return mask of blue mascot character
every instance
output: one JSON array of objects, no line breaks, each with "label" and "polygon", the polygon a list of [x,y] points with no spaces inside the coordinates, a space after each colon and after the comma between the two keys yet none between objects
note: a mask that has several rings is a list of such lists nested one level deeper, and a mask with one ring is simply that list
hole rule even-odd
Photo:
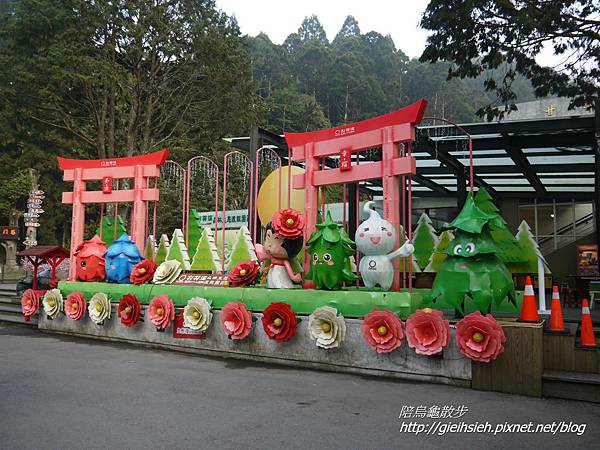
[{"label": "blue mascot character", "polygon": [[125,233],[111,244],[104,256],[107,277],[107,281],[118,283],[130,283],[130,275],[133,267],[143,259],[136,245]]}]

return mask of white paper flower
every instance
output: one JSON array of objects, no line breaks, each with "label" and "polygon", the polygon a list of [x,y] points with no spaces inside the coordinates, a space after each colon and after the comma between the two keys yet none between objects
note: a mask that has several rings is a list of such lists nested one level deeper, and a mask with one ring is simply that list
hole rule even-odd
[{"label": "white paper flower", "polygon": [[88,310],[90,319],[96,324],[102,324],[105,320],[110,319],[111,315],[111,306],[110,301],[108,297],[105,293],[100,293],[95,294],[90,300]]},{"label": "white paper flower", "polygon": [[317,346],[322,348],[329,349],[338,347],[344,339],[346,331],[346,327],[343,315],[338,315],[336,309],[328,306],[324,306],[316,309],[309,317],[308,327],[310,338],[316,341]]},{"label": "white paper flower", "polygon": [[175,260],[167,260],[160,264],[156,270],[153,277],[153,283],[158,284],[171,284],[178,278],[182,271],[180,262]]},{"label": "white paper flower", "polygon": [[195,297],[190,299],[184,309],[184,326],[191,329],[205,332],[208,328],[212,320],[213,316],[210,305],[206,299],[198,297]]},{"label": "white paper flower", "polygon": [[45,312],[50,318],[55,319],[63,310],[64,304],[63,297],[59,289],[53,289],[46,292],[43,299],[43,307]]}]

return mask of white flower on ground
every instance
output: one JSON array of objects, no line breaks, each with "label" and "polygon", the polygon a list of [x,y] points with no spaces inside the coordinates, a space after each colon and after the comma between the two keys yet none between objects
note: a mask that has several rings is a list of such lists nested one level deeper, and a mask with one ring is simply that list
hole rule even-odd
[{"label": "white flower on ground", "polygon": [[88,310],[90,319],[96,324],[102,324],[105,320],[110,319],[111,315],[111,306],[110,301],[108,297],[105,293],[100,293],[95,294],[90,300]]},{"label": "white flower on ground", "polygon": [[316,346],[327,349],[338,347],[344,339],[346,331],[346,327],[343,315],[337,315],[337,309],[327,306],[317,308],[309,317],[308,330],[311,339],[316,340]]},{"label": "white flower on ground", "polygon": [[198,297],[195,297],[190,299],[184,309],[184,326],[191,329],[205,332],[208,328],[212,320],[213,316],[210,305],[206,299]]},{"label": "white flower on ground", "polygon": [[55,319],[63,310],[64,304],[63,297],[59,289],[53,289],[46,292],[43,299],[43,307],[45,312],[50,318]]}]

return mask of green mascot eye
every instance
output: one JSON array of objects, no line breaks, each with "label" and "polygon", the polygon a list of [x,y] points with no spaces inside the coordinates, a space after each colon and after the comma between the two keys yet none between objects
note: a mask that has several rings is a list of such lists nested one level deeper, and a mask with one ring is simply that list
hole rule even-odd
[{"label": "green mascot eye", "polygon": [[459,255],[461,254],[463,250],[462,245],[459,244],[454,247],[454,254]]},{"label": "green mascot eye", "polygon": [[332,258],[331,255],[332,254],[326,253],[323,256],[323,261],[327,262],[331,261]]},{"label": "green mascot eye", "polygon": [[313,254],[312,258],[314,263],[316,263],[318,261],[318,257],[319,258],[317,253],[313,253]]},{"label": "green mascot eye", "polygon": [[476,248],[474,243],[468,243],[465,247],[465,252],[471,254],[475,252],[475,248]]}]

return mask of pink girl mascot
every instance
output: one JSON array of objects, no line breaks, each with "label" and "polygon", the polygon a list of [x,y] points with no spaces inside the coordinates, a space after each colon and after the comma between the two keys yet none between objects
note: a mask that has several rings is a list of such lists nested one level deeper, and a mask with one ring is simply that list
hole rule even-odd
[{"label": "pink girl mascot", "polygon": [[263,245],[256,243],[255,248],[259,261],[270,261],[270,265],[267,278],[267,288],[285,288],[289,289],[294,287],[294,283],[301,283],[301,273],[294,273],[289,260],[293,258],[300,252],[303,246],[304,219],[301,213],[293,209],[286,209],[277,212],[270,223],[266,227],[266,233]]}]

